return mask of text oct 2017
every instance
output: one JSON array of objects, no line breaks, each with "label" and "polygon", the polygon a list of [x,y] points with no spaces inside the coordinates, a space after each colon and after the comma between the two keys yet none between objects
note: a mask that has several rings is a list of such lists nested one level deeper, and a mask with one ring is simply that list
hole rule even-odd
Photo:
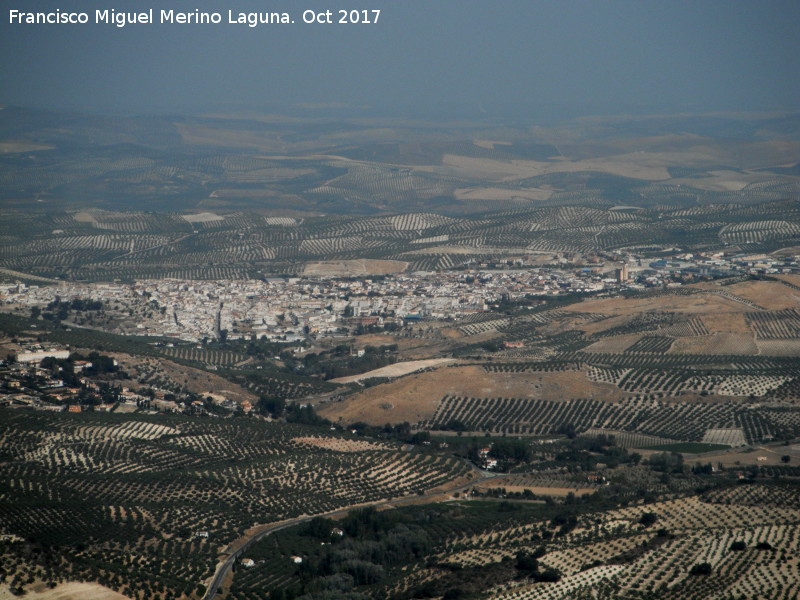
[{"label": "text oct 2017", "polygon": [[[227,13],[227,21],[220,12],[193,11],[183,12],[167,9],[160,10],[157,15],[153,9],[138,12],[120,11],[113,9],[98,9],[94,11],[94,18],[87,12],[70,12],[59,9],[49,12],[29,12],[16,9],[8,9],[8,24],[40,25],[111,24],[120,27],[158,23],[163,24],[241,24],[253,27],[263,24],[292,24],[296,22],[288,12],[236,12],[230,9]],[[378,24],[381,14],[381,9],[369,9],[347,10],[343,9],[318,11],[309,9],[303,11],[301,23],[309,24]]]}]

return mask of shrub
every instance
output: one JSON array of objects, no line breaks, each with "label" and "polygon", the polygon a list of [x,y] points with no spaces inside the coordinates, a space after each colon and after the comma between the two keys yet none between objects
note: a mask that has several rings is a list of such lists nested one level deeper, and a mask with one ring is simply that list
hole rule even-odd
[{"label": "shrub", "polygon": [[692,566],[689,571],[689,575],[696,576],[705,576],[710,575],[712,571],[712,566],[708,563],[699,563]]},{"label": "shrub", "polygon": [[656,522],[658,518],[658,514],[651,512],[643,513],[639,521],[639,523],[646,527],[648,527]]},{"label": "shrub", "polygon": [[743,541],[737,540],[732,543],[730,547],[731,551],[743,551],[745,550],[747,546],[745,542]]},{"label": "shrub", "polygon": [[763,541],[757,544],[756,548],[759,550],[771,550],[773,549],[772,545],[769,542]]},{"label": "shrub", "polygon": [[535,574],[533,577],[536,582],[556,582],[560,580],[561,576],[559,572],[555,569],[549,568],[545,570]]}]

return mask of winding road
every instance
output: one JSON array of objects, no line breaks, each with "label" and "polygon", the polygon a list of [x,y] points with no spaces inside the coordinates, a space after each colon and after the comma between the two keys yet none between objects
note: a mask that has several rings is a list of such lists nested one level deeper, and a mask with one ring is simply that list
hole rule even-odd
[{"label": "winding road", "polygon": [[357,508],[394,506],[424,502],[443,495],[449,495],[466,490],[480,482],[506,477],[508,474],[499,474],[486,472],[473,467],[473,478],[466,483],[450,488],[441,488],[433,490],[422,495],[406,496],[399,498],[379,500],[346,506],[332,511],[310,515],[304,515],[267,525],[257,531],[238,539],[231,543],[223,553],[226,557],[223,562],[219,563],[215,573],[208,585],[203,600],[210,600],[215,597],[222,583],[241,554],[253,544],[273,533],[311,520],[316,517],[336,518],[345,516],[349,511]]}]

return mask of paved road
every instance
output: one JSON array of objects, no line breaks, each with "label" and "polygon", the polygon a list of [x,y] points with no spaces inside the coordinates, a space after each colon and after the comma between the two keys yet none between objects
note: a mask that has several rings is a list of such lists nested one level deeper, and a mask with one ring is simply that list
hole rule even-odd
[{"label": "paved road", "polygon": [[209,600],[215,596],[222,582],[241,553],[248,548],[254,543],[272,533],[304,522],[310,520],[313,516],[304,516],[270,526],[252,535],[237,549],[230,553],[223,563],[218,566],[215,574],[212,580],[209,584],[203,600]]},{"label": "paved road", "polygon": [[215,574],[208,586],[203,600],[210,600],[215,597],[220,586],[235,562],[243,552],[256,542],[277,531],[309,521],[316,517],[339,517],[356,508],[394,506],[417,503],[444,494],[450,494],[463,491],[477,484],[493,479],[507,477],[508,474],[502,474],[490,473],[473,468],[476,477],[467,483],[451,488],[430,492],[420,496],[408,496],[387,500],[382,500],[343,507],[329,512],[312,515],[304,515],[276,523],[237,541],[242,543],[236,549],[230,550],[226,559],[218,566]]}]

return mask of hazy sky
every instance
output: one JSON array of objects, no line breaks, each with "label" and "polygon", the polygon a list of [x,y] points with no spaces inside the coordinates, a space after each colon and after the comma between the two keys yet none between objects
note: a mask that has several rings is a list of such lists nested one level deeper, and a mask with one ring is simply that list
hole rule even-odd
[{"label": "hazy sky", "polygon": [[[520,115],[539,110],[580,114],[621,111],[670,112],[721,110],[800,109],[800,3],[796,0],[691,0],[635,1],[503,0],[495,2],[471,0],[341,0],[334,2],[283,0],[194,0],[2,0],[0,35],[0,103],[117,112],[188,111],[217,108],[281,106],[310,103],[370,106],[370,112],[389,114],[460,108],[478,113]],[[222,14],[222,25],[98,25],[93,23],[95,9],[154,10],[157,22],[160,9],[217,11]],[[382,10],[378,24],[371,25],[303,25],[304,9],[364,8]],[[42,11],[87,11],[90,25],[9,25],[9,10]],[[247,26],[227,24],[228,11],[289,11],[296,24]]]}]

